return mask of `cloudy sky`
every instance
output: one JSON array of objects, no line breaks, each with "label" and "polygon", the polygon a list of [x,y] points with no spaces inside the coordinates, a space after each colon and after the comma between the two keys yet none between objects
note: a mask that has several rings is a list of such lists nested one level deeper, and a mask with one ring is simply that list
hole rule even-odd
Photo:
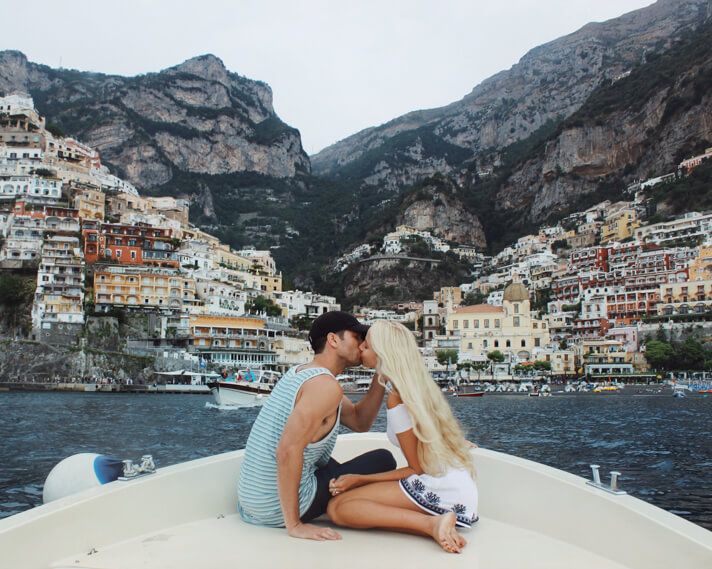
[{"label": "cloudy sky", "polygon": [[[283,120],[301,131],[304,148],[311,154],[363,128],[377,125],[413,110],[441,106],[459,99],[487,77],[516,63],[529,49],[572,32],[591,21],[603,21],[650,4],[652,0],[294,0],[122,0],[73,0],[69,2],[35,0],[6,22],[0,35],[0,49],[18,49],[32,61],[58,67],[125,75],[157,71],[201,54],[212,53],[220,57],[231,71],[266,82],[273,88],[275,109]],[[6,15],[19,9],[16,0],[0,0],[0,12]]]}]

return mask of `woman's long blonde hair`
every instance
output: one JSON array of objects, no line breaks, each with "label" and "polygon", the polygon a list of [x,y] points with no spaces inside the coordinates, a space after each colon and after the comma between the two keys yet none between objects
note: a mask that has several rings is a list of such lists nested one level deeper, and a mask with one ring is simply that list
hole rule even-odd
[{"label": "woman's long blonde hair", "polygon": [[475,471],[469,450],[470,444],[466,441],[461,428],[443,394],[428,372],[417,346],[413,333],[401,324],[393,321],[378,320],[369,328],[368,337],[370,346],[376,354],[378,359],[376,371],[381,377],[380,381],[389,380],[406,406],[413,421],[413,428],[418,441],[417,449],[418,459],[424,472],[435,476],[443,474],[447,467],[466,468],[474,478]]}]

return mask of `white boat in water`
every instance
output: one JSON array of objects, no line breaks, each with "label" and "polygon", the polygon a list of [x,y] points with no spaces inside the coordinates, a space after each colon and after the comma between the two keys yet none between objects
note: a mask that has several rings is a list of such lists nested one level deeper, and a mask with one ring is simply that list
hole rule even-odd
[{"label": "white boat in water", "polygon": [[282,376],[278,372],[270,370],[257,370],[253,372],[239,372],[233,381],[224,380],[207,383],[218,406],[251,407],[262,405],[264,401],[269,395],[275,383]]},{"label": "white boat in water", "polygon": [[[129,568],[214,569],[227,567],[317,569],[373,567],[516,569],[540,568],[581,569],[709,569],[712,565],[712,532],[631,496],[610,493],[577,476],[512,456],[483,449],[473,449],[480,494],[479,520],[471,530],[462,532],[469,542],[460,555],[446,554],[432,539],[384,531],[340,529],[344,540],[321,542],[293,539],[283,530],[244,524],[236,513],[237,480],[243,454],[241,450],[167,467],[135,480],[113,482],[66,497],[0,521],[0,569],[125,569]],[[383,433],[340,435],[333,457],[342,461],[369,450],[390,445]],[[394,450],[401,466],[404,459]]]}]

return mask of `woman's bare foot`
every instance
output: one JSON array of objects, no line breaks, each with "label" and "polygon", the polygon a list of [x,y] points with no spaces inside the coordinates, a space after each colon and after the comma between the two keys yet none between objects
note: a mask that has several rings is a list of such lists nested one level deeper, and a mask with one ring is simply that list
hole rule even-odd
[{"label": "woman's bare foot", "polygon": [[434,522],[431,535],[436,542],[446,551],[452,553],[460,553],[461,549],[467,543],[456,530],[456,515],[451,512],[434,517]]}]

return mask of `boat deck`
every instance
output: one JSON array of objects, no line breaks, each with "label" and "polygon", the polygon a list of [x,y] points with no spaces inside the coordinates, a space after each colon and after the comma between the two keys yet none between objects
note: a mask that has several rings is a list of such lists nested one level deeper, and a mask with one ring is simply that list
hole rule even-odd
[{"label": "boat deck", "polygon": [[445,563],[450,567],[501,569],[522,568],[545,569],[623,569],[622,565],[570,544],[533,531],[516,527],[483,517],[474,528],[463,532],[469,543],[460,555],[444,553],[433,540],[423,537],[372,530],[340,530],[343,541],[319,542],[289,538],[285,530],[256,527],[243,522],[234,514],[170,527],[89,553],[67,558],[50,566],[56,569],[120,569],[133,568],[154,569],[206,569],[236,567],[254,569],[282,567],[315,569],[324,567],[355,568],[437,567]]}]

